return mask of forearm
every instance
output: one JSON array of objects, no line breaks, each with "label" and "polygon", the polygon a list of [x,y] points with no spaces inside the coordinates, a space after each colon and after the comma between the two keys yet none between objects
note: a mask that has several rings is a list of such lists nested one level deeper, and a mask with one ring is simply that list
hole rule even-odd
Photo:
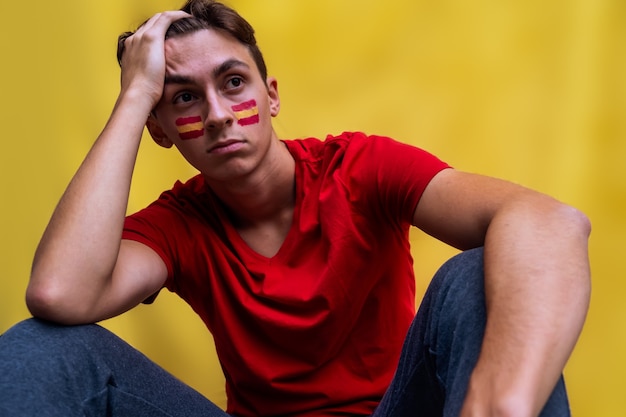
[{"label": "forearm", "polygon": [[[516,415],[532,416],[537,415],[554,387],[577,340],[587,312],[590,291],[587,246],[589,225],[585,216],[544,196],[536,195],[521,202],[515,202],[494,217],[489,227],[485,242],[485,281],[488,317],[486,331],[481,354],[471,380],[463,415]],[[496,413],[487,414],[486,408]]]},{"label": "forearm", "polygon": [[75,308],[87,305],[103,291],[114,267],[118,253],[133,169],[145,120],[149,110],[149,103],[128,94],[120,97],[109,121],[71,181],[57,206],[45,231],[35,255],[26,301],[35,315],[50,315],[52,310],[62,308],[66,305]]}]

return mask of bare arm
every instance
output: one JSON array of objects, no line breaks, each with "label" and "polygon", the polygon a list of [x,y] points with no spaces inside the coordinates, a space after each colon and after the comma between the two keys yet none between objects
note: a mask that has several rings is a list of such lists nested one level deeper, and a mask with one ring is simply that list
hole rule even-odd
[{"label": "bare arm", "polygon": [[122,82],[120,94],[108,122],[65,191],[46,229],[36,252],[26,296],[28,307],[35,316],[68,324],[92,322],[118,314],[132,307],[160,288],[166,277],[166,269],[163,263],[153,251],[138,243],[120,241],[126,211],[131,180],[142,132],[148,116],[162,94],[165,71],[164,42],[165,31],[174,20],[187,16],[182,12],[167,12],[153,17],[134,35],[126,40],[126,49],[122,62]]},{"label": "bare arm", "polygon": [[504,181],[450,170],[439,173],[427,188],[415,212],[414,224],[428,233],[461,249],[485,245],[485,286],[487,301],[487,326],[481,354],[471,378],[462,416],[518,415],[537,416],[561,374],[583,326],[589,302],[590,282],[587,243],[590,228],[588,220],[582,213],[547,196]]}]

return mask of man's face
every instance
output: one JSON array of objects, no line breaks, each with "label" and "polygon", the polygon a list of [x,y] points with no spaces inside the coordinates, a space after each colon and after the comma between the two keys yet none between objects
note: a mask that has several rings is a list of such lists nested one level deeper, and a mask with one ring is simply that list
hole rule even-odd
[{"label": "man's face", "polygon": [[165,44],[166,74],[163,95],[154,112],[156,125],[148,126],[156,142],[164,146],[175,145],[186,159],[210,180],[228,181],[246,174],[260,165],[267,154],[274,135],[271,124],[271,117],[276,116],[280,107],[276,83],[273,79],[263,80],[247,48],[227,34],[214,30],[202,30],[189,34],[168,39]]}]

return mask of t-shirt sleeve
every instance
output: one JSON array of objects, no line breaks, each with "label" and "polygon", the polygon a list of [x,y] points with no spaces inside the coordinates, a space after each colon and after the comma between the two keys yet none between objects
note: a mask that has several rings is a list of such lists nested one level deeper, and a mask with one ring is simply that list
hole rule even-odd
[{"label": "t-shirt sleeve", "polygon": [[139,212],[131,215],[125,219],[122,239],[132,240],[143,244],[149,247],[159,255],[166,265],[168,273],[168,281],[173,273],[172,259],[165,245],[166,240],[162,228],[158,226],[159,222],[154,222],[150,220],[158,219],[155,215],[155,209],[147,208]]},{"label": "t-shirt sleeve", "polygon": [[182,219],[180,203],[176,195],[176,189],[182,186],[178,184],[172,190],[166,191],[155,201],[145,208],[133,214],[126,217],[122,238],[139,242],[149,247],[159,255],[167,267],[168,275],[164,286],[171,291],[176,291],[173,277],[179,272],[179,254],[190,250],[189,225]]},{"label": "t-shirt sleeve", "polygon": [[393,139],[382,136],[367,136],[363,134],[356,133],[351,136],[342,164],[347,181],[353,181],[350,187],[353,193],[365,193],[361,197],[380,210],[382,215],[388,216],[389,220],[393,220],[412,223],[414,212],[425,189],[435,175],[450,166],[432,154],[420,148],[399,142]]}]

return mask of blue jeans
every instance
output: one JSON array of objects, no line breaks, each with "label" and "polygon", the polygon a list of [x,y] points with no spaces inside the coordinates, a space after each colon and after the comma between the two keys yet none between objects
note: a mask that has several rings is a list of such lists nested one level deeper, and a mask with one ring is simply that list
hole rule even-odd
[{"label": "blue jeans", "polygon": [[[0,337],[0,415],[8,417],[135,416],[227,417],[226,413],[200,394],[178,380],[113,334],[97,325],[73,326],[60,326],[34,319],[29,319],[13,327]],[[483,335],[485,315],[482,248],[459,254],[446,263],[436,274],[408,333],[396,374],[387,392],[372,417],[442,416],[457,416],[461,408],[470,374],[477,359]],[[569,416],[569,406],[562,378],[540,416]]]}]

